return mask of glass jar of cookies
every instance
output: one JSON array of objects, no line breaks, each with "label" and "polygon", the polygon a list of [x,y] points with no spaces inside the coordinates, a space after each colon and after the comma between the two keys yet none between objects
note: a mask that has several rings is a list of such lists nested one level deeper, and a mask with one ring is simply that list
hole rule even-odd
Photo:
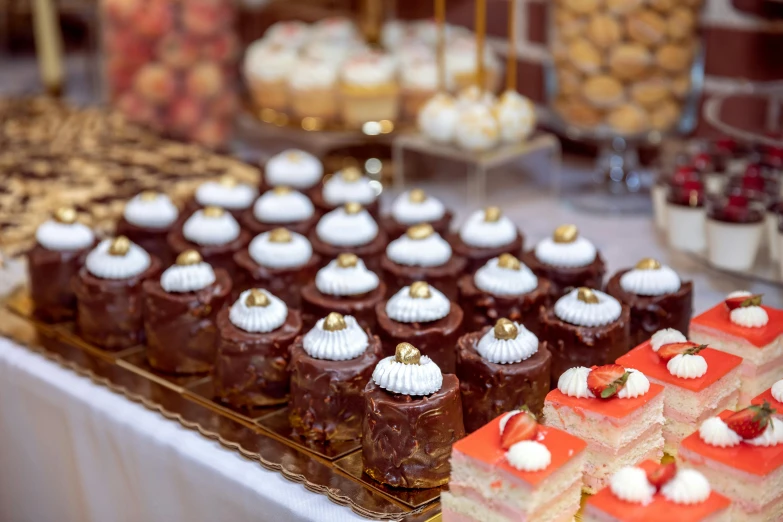
[{"label": "glass jar of cookies", "polygon": [[550,47],[553,58],[549,76],[550,105],[563,126],[594,132],[606,136],[635,136],[654,131],[667,132],[692,123],[694,108],[693,85],[700,83],[700,43],[697,29],[702,0],[553,0],[550,15]]}]

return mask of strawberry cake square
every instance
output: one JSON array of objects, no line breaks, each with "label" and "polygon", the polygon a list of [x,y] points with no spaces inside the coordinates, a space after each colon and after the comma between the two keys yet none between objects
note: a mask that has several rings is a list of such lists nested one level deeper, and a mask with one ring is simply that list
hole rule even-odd
[{"label": "strawberry cake square", "polygon": [[775,383],[772,387],[756,397],[752,400],[751,404],[756,405],[761,405],[765,402],[769,403],[772,408],[776,410],[775,415],[779,418],[783,419],[783,378]]},{"label": "strawberry cake square", "polygon": [[748,292],[733,292],[721,303],[693,319],[691,323],[690,340],[698,344],[705,344],[715,349],[742,357],[739,406],[746,406],[757,395],[771,386],[775,382],[783,377],[783,311],[762,305],[760,295],[752,295]]},{"label": "strawberry cake square", "polygon": [[604,487],[610,476],[623,466],[634,465],[647,459],[658,460],[662,459],[664,441],[662,433],[664,400],[663,386],[650,382],[642,372],[616,364],[611,364],[592,368],[578,367],[569,369],[558,379],[558,388],[550,391],[545,400],[544,411],[544,424],[563,430],[586,441],[586,464],[583,487],[589,494]]},{"label": "strawberry cake square", "polygon": [[650,341],[644,342],[616,361],[621,366],[634,368],[644,373],[651,382],[664,386],[664,411],[665,423],[663,427],[664,451],[676,457],[678,447],[682,439],[694,432],[702,421],[726,409],[735,409],[739,394],[741,357],[730,354],[688,341],[681,332],[671,329],[665,329],[655,333]]},{"label": "strawberry cake square", "polygon": [[538,424],[532,413],[520,410],[499,416],[452,447],[450,489],[441,495],[443,522],[571,522],[580,507],[580,502],[586,443],[580,439],[558,429]]},{"label": "strawberry cake square", "polygon": [[731,501],[726,497],[712,490],[706,477],[694,469],[678,469],[675,463],[661,464],[651,461],[645,461],[637,466],[625,467],[616,472],[609,481],[609,486],[588,499],[582,519],[586,522],[657,522],[668,520],[679,522],[731,522],[732,516]]},{"label": "strawberry cake square", "polygon": [[735,520],[746,522],[770,522],[783,520],[783,422],[774,416],[774,411],[768,404],[750,406],[737,412],[725,411],[704,421],[697,432],[684,439],[679,450],[679,456],[685,466],[698,470],[704,475],[715,490],[731,499],[734,504]]}]

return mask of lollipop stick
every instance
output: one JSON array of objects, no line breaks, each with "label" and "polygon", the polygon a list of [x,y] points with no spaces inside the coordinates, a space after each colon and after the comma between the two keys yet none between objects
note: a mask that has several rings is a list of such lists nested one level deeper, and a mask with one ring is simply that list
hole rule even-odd
[{"label": "lollipop stick", "polygon": [[477,59],[478,71],[477,80],[479,89],[483,90],[485,85],[485,72],[484,53],[486,30],[486,0],[476,0],[476,12],[475,21],[476,43]]},{"label": "lollipop stick", "polygon": [[445,66],[445,61],[444,57],[445,51],[445,28],[446,6],[446,0],[435,0],[435,18],[437,30],[437,50],[438,86],[440,91],[446,91]]},{"label": "lollipop stick", "polygon": [[516,0],[509,0],[508,28],[508,45],[506,86],[507,90],[516,90],[517,82],[517,68],[516,49],[517,37],[516,33],[517,29],[516,18]]}]

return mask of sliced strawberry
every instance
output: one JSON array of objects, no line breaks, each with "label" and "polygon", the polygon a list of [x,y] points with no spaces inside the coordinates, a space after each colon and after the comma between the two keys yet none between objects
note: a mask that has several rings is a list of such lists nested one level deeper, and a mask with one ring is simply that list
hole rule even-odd
[{"label": "sliced strawberry", "polygon": [[664,361],[668,361],[679,355],[694,355],[698,353],[708,346],[706,345],[697,345],[696,343],[685,341],[686,342],[681,342],[666,344],[661,347],[657,353],[660,358]]},{"label": "sliced strawberry", "polygon": [[769,424],[771,415],[775,412],[766,401],[761,405],[753,405],[734,413],[725,419],[727,426],[744,439],[752,439],[757,437],[762,434]]},{"label": "sliced strawberry", "polygon": [[675,476],[677,470],[675,462],[671,462],[666,464],[661,464],[646,472],[648,482],[658,490]]},{"label": "sliced strawberry", "polygon": [[605,399],[612,397],[620,391],[623,387],[628,378],[629,374],[624,367],[616,364],[608,364],[610,365],[597,366],[593,366],[587,378],[587,385],[589,390],[597,397]]},{"label": "sliced strawberry", "polygon": [[501,447],[507,451],[513,444],[523,441],[535,438],[538,428],[538,423],[535,417],[531,412],[523,411],[510,417],[504,428],[501,438]]},{"label": "sliced strawberry", "polygon": [[730,311],[741,307],[758,306],[762,304],[762,294],[755,294],[757,295],[744,296],[740,296],[736,297],[728,298],[724,301],[727,307]]}]

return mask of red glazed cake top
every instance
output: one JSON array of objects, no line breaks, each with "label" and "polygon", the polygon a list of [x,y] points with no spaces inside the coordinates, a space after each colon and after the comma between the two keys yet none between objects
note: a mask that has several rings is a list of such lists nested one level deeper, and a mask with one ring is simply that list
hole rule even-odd
[{"label": "red glazed cake top", "polygon": [[783,311],[766,306],[762,306],[769,316],[769,321],[764,327],[750,328],[737,325],[730,320],[730,312],[724,303],[720,303],[714,307],[693,319],[692,324],[714,329],[735,337],[744,339],[753,345],[760,348],[767,346],[777,339],[783,332]]},{"label": "red glazed cake top", "polygon": [[767,401],[773,409],[777,410],[778,414],[783,415],[783,402],[780,402],[775,399],[772,393],[772,387],[756,397],[752,400],[751,404],[756,405],[760,405]]},{"label": "red glazed cake top", "polygon": [[587,410],[598,414],[616,418],[623,418],[633,413],[657,397],[664,390],[663,386],[654,383],[650,383],[650,388],[644,395],[633,398],[623,398],[613,397],[609,399],[591,398],[578,398],[569,396],[556,389],[549,392],[546,397],[546,402],[552,403],[555,408],[564,406],[574,409]]}]

